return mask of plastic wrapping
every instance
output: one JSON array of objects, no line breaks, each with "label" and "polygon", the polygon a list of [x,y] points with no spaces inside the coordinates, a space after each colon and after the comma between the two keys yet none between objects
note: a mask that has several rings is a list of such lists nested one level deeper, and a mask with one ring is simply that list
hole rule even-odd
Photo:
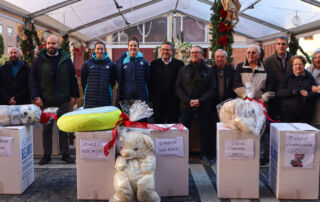
[{"label": "plastic wrapping", "polygon": [[37,106],[33,104],[28,104],[30,105],[0,105],[0,126],[4,126],[23,125],[32,125],[40,122],[41,115],[42,113],[41,109]]},{"label": "plastic wrapping", "polygon": [[[264,113],[265,109],[259,102],[247,100],[243,100],[239,98],[229,100],[218,105],[217,107],[219,114],[220,121],[224,123],[224,125],[230,128],[240,130],[241,132],[257,136],[261,134],[265,125],[266,117]],[[254,88],[251,83],[247,83],[245,89],[246,87],[246,93],[247,97],[252,98],[254,93]]]},{"label": "plastic wrapping", "polygon": [[153,113],[153,109],[148,106],[144,101],[138,100],[122,100],[124,101],[120,101],[119,103],[123,112],[127,114],[129,117],[130,121],[137,121],[146,118],[150,117]]}]

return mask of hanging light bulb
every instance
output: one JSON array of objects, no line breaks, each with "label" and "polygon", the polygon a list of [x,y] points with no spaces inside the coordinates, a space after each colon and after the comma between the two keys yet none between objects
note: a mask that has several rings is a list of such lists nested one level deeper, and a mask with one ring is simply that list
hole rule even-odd
[{"label": "hanging light bulb", "polygon": [[301,22],[301,20],[297,13],[297,12],[296,10],[296,14],[292,19],[292,21],[293,25],[298,26]]}]

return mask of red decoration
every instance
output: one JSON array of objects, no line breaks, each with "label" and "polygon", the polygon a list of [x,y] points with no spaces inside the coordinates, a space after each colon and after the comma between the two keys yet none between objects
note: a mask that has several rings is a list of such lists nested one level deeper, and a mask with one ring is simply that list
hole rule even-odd
[{"label": "red decoration", "polygon": [[222,21],[219,25],[218,33],[219,32],[220,33],[224,32],[225,33],[230,33],[230,27],[228,26],[223,22]]},{"label": "red decoration", "polygon": [[229,13],[222,8],[219,12],[219,14],[220,14],[222,18],[226,18],[228,14]]},{"label": "red decoration", "polygon": [[219,40],[218,41],[219,44],[222,45],[227,45],[228,43],[228,36],[226,35],[224,36],[220,36]]}]

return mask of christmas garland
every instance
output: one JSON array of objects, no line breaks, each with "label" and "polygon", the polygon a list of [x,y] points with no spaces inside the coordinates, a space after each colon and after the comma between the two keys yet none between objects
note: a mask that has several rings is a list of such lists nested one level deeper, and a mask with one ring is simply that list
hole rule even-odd
[{"label": "christmas garland", "polygon": [[212,27],[210,29],[210,34],[212,34],[211,44],[212,58],[214,58],[214,54],[217,49],[223,49],[227,51],[228,55],[228,63],[231,64],[233,59],[232,57],[231,59],[232,51],[232,43],[234,42],[233,37],[233,33],[234,31],[232,22],[227,20],[226,18],[228,14],[228,12],[224,10],[224,9],[220,1],[221,0],[216,0],[211,8],[213,12],[211,16],[211,23]]},{"label": "christmas garland", "polygon": [[61,43],[61,49],[65,50],[70,53],[70,49],[68,37],[68,34],[65,34],[63,37],[63,39]]},{"label": "christmas garland", "polygon": [[23,60],[30,65],[31,65],[34,59],[35,53],[34,55],[34,50],[36,46],[40,46],[41,44],[34,26],[34,24],[31,24],[31,30],[30,30],[27,28],[25,28],[24,33],[27,37],[27,39],[26,40],[22,40],[21,45],[21,49],[23,56]]},{"label": "christmas garland", "polygon": [[291,34],[290,38],[289,47],[289,51],[291,55],[296,55],[298,48],[305,57],[309,64],[310,63],[311,65],[312,61],[310,59],[309,55],[306,53],[304,51],[299,44],[299,43],[295,36],[293,35],[295,34]]}]

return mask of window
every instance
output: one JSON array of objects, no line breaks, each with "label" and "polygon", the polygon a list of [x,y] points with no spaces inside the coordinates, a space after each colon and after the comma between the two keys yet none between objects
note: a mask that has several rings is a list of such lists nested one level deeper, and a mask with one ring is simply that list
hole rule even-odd
[{"label": "window", "polygon": [[12,27],[8,27],[7,30],[8,35],[12,35],[13,33],[13,28]]},{"label": "window", "polygon": [[2,34],[2,25],[0,23],[0,34]]}]

